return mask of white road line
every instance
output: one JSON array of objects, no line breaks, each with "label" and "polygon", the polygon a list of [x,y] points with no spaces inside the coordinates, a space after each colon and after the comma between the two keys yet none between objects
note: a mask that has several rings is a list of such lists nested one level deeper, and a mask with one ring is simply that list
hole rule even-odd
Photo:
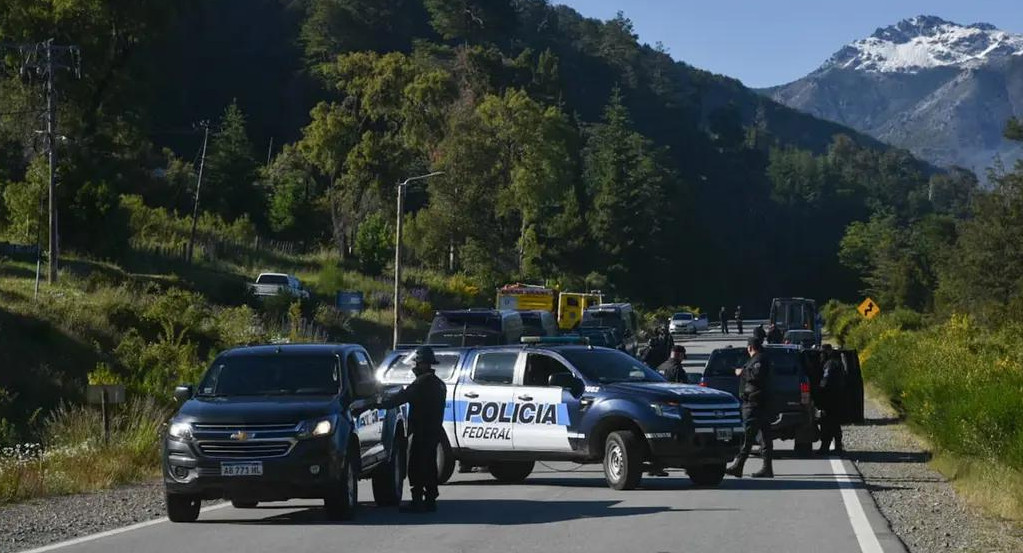
[{"label": "white road line", "polygon": [[[93,534],[29,550],[25,550],[18,553],[43,553],[68,547],[137,530],[162,523],[169,522],[169,518],[160,518],[127,526]],[[224,502],[200,509],[202,514],[203,513],[231,506],[231,502]]]},{"label": "white road line", "polygon": [[857,494],[852,475],[846,469],[842,459],[831,459],[830,464],[839,486],[845,507],[860,548],[863,553],[883,553],[883,549],[877,537],[872,528]]}]

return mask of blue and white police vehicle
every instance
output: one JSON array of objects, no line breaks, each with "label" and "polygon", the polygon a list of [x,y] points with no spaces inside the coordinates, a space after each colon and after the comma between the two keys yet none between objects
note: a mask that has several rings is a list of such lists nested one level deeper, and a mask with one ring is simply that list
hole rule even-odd
[{"label": "blue and white police vehicle", "polygon": [[[448,397],[444,423],[446,435],[437,454],[442,482],[450,478],[456,461],[487,467],[496,479],[512,483],[526,479],[537,461],[573,461],[583,463],[602,463],[608,485],[616,490],[635,489],[647,469],[665,467],[683,468],[696,485],[713,486],[721,482],[726,464],[738,451],[743,431],[738,401],[728,392],[684,384],[671,383],[633,357],[618,350],[584,345],[577,339],[529,337],[520,345],[434,349],[438,358],[437,375],[447,383]],[[413,381],[411,352],[399,350],[388,355],[377,370],[377,379],[388,385],[406,384]]]}]

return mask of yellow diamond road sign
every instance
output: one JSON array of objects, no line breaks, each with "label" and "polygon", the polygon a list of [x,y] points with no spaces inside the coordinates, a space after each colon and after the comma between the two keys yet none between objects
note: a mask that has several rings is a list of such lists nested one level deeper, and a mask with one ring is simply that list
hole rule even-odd
[{"label": "yellow diamond road sign", "polygon": [[868,297],[857,308],[858,312],[867,319],[871,319],[880,314],[880,307],[872,299]]}]

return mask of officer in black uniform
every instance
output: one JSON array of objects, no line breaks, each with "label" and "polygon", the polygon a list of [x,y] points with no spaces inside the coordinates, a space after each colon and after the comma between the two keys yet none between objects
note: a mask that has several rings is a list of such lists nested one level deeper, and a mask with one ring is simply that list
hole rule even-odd
[{"label": "officer in black uniform", "polygon": [[742,307],[738,305],[735,312],[735,318],[737,330],[738,334],[743,334],[743,322]]},{"label": "officer in black uniform", "polygon": [[432,347],[421,346],[414,351],[415,364],[413,369],[416,379],[403,390],[379,402],[375,408],[392,408],[408,402],[410,408],[408,425],[411,437],[409,467],[409,478],[412,494],[411,512],[435,511],[438,491],[437,447],[444,433],[443,421],[446,398],[446,385],[435,373],[434,367],[438,362]]},{"label": "officer in black uniform", "polygon": [[761,470],[752,474],[753,478],[773,478],[773,442],[770,432],[770,417],[768,401],[770,370],[767,358],[763,353],[763,343],[754,337],[748,341],[747,351],[751,357],[743,368],[735,370],[740,379],[740,398],[742,402],[742,413],[745,424],[744,440],[738,456],[726,470],[726,474],[741,478],[744,466],[759,431],[763,440],[762,453],[763,466]]},{"label": "officer in black uniform", "polygon": [[762,322],[761,324],[753,328],[753,337],[762,341],[765,341],[767,337],[767,333],[763,326]]},{"label": "officer in black uniform", "polygon": [[771,344],[779,344],[784,340],[784,335],[780,328],[775,324],[771,324],[768,331],[767,336],[767,342]]},{"label": "officer in black uniform", "polygon": [[823,348],[826,360],[819,386],[819,400],[822,413],[821,420],[821,442],[819,454],[827,455],[833,440],[835,447],[834,452],[839,455],[843,454],[841,422],[844,416],[844,401],[846,380],[845,370],[840,353],[832,349],[830,345],[825,344]]},{"label": "officer in black uniform", "polygon": [[658,366],[657,370],[670,382],[688,383],[688,376],[683,366],[683,362],[686,358],[686,350],[684,346],[680,345],[675,345],[672,350],[672,355],[668,360]]},{"label": "officer in black uniform", "polygon": [[728,328],[727,312],[724,306],[722,306],[719,312],[719,318],[721,326],[721,332],[726,334],[729,333]]}]

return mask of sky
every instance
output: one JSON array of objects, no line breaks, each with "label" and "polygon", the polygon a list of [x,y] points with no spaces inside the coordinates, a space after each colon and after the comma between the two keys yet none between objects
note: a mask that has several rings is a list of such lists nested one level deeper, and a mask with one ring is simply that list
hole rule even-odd
[{"label": "sky", "polygon": [[1023,33],[1023,6],[1019,0],[550,0],[554,4],[567,4],[589,18],[610,19],[620,10],[632,21],[641,42],[651,44],[661,41],[673,58],[700,68],[739,79],[751,87],[767,87],[791,82],[813,71],[845,44],[870,35],[877,29],[916,15],[933,15],[962,24],[985,22],[1010,32]]}]

